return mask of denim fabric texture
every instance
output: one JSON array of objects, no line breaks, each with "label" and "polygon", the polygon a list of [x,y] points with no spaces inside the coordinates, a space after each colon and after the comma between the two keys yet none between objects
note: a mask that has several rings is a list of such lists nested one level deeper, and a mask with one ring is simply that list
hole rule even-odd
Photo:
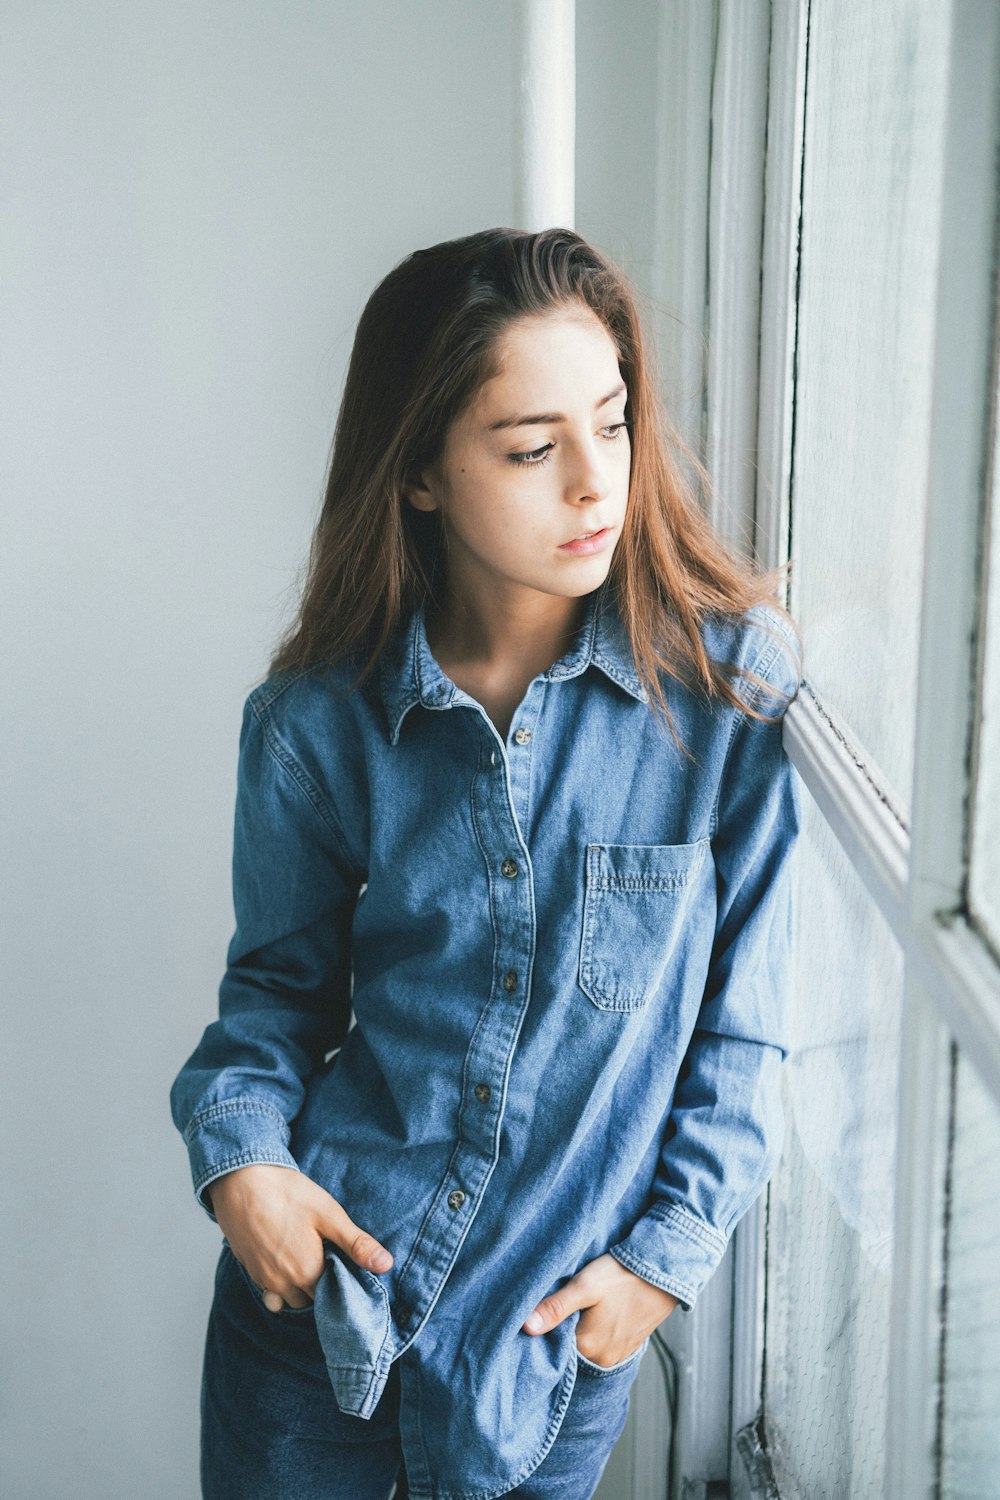
[{"label": "denim fabric texture", "polygon": [[[208,1325],[202,1383],[201,1488],[203,1500],[386,1500],[403,1464],[400,1428],[401,1369],[418,1358],[415,1344],[393,1363],[379,1401],[369,1419],[342,1413],[335,1402],[312,1308],[286,1308],[276,1316],[264,1306],[261,1292],[224,1242],[216,1273],[216,1288]],[[541,1464],[515,1489],[504,1493],[514,1500],[590,1500],[627,1419],[630,1393],[649,1339],[626,1360],[608,1369],[580,1358],[570,1401],[555,1440]],[[408,1493],[405,1481],[396,1493]]]},{"label": "denim fabric texture", "polygon": [[[358,662],[270,676],[244,703],[237,777],[233,877],[236,925],[219,991],[219,1012],[171,1086],[171,1113],[187,1144],[196,1195],[220,1175],[246,1163],[276,1163],[308,1173],[394,1254],[393,1267],[376,1276],[329,1242],[312,1313],[339,1411],[369,1420],[399,1361],[399,1428],[412,1496],[438,1500],[487,1500],[515,1489],[546,1459],[582,1371],[574,1312],[547,1333],[531,1336],[521,1325],[539,1301],[604,1252],[690,1308],[718,1264],[733,1228],[761,1191],[779,1155],[783,1123],[780,1095],[801,790],[780,729],[663,677],[665,694],[692,761],[684,760],[639,680],[609,580],[591,594],[569,651],[531,681],[503,739],[480,705],[446,676],[429,649],[422,606],[401,628],[369,680],[348,692]],[[738,618],[713,616],[703,632],[710,656],[746,665],[783,693],[800,684],[794,639],[778,613],[762,604]],[[738,678],[742,701],[773,715],[783,705],[767,691]]]}]

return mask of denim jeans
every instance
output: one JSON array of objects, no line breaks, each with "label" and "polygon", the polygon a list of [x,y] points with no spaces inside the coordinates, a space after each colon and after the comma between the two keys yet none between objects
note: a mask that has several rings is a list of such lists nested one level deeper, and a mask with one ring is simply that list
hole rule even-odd
[{"label": "denim jeans", "polygon": [[[224,1242],[216,1274],[215,1295],[208,1323],[202,1385],[201,1481],[204,1500],[387,1500],[395,1480],[399,1499],[407,1494],[398,1422],[400,1394],[399,1361],[393,1363],[385,1389],[369,1420],[339,1411],[317,1335],[312,1307],[272,1313],[261,1302],[261,1293]],[[626,1422],[630,1391],[648,1340],[632,1356],[607,1370],[580,1357],[572,1395],[553,1445],[532,1475],[505,1495],[523,1500],[589,1500]]]}]

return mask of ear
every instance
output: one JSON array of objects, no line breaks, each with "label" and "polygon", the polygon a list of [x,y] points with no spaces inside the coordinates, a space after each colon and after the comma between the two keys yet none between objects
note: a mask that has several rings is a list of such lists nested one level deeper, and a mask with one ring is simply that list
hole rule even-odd
[{"label": "ear", "polygon": [[402,486],[402,493],[405,500],[414,508],[428,513],[440,508],[440,503],[436,486],[426,471],[410,470],[407,474]]}]

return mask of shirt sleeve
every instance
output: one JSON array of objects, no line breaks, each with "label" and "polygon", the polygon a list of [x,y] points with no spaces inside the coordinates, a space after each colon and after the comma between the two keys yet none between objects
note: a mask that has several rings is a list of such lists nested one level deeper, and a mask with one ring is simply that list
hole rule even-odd
[{"label": "shirt sleeve", "polygon": [[259,706],[252,693],[244,705],[239,751],[232,867],[233,904],[236,923],[218,996],[218,1014],[174,1080],[170,1093],[171,1115],[187,1146],[196,1197],[213,1221],[217,1222],[203,1191],[214,1179],[240,1166],[261,1162],[299,1169],[289,1151],[292,1123],[302,1106],[307,1081],[342,1042],[350,1025],[351,926],[362,877],[353,867],[336,812],[280,736],[266,705]]},{"label": "shirt sleeve", "polygon": [[[680,1071],[647,1211],[610,1251],[625,1267],[674,1296],[689,1310],[721,1259],[733,1229],[763,1189],[780,1156],[784,1126],[779,1069],[787,1051],[785,1027],[793,926],[793,889],[801,812],[800,779],[782,745],[784,701],[753,684],[741,694],[743,702],[783,718],[769,725],[738,709],[720,779],[712,849],[717,875],[716,931],[698,1020]],[[790,664],[795,649],[789,638],[787,651],[779,641],[766,644],[753,670],[790,699],[799,690],[800,672]]]}]

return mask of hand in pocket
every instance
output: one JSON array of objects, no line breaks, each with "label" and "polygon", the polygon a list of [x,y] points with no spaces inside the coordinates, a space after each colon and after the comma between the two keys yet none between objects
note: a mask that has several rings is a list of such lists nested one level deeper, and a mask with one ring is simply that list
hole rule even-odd
[{"label": "hand in pocket", "polygon": [[556,1292],[543,1299],[523,1325],[524,1331],[536,1334],[548,1332],[574,1311],[581,1310],[576,1329],[576,1346],[588,1361],[608,1367],[626,1360],[678,1305],[677,1299],[630,1271],[608,1252],[585,1265]]},{"label": "hand in pocket", "polygon": [[352,1221],[343,1206],[323,1188],[299,1170],[276,1165],[254,1164],[236,1169],[212,1181],[209,1190],[213,1212],[237,1260],[265,1294],[265,1305],[278,1312],[284,1302],[294,1308],[308,1307],[324,1270],[324,1239],[337,1245],[357,1264],[375,1273],[387,1271],[393,1263],[392,1253]]}]

